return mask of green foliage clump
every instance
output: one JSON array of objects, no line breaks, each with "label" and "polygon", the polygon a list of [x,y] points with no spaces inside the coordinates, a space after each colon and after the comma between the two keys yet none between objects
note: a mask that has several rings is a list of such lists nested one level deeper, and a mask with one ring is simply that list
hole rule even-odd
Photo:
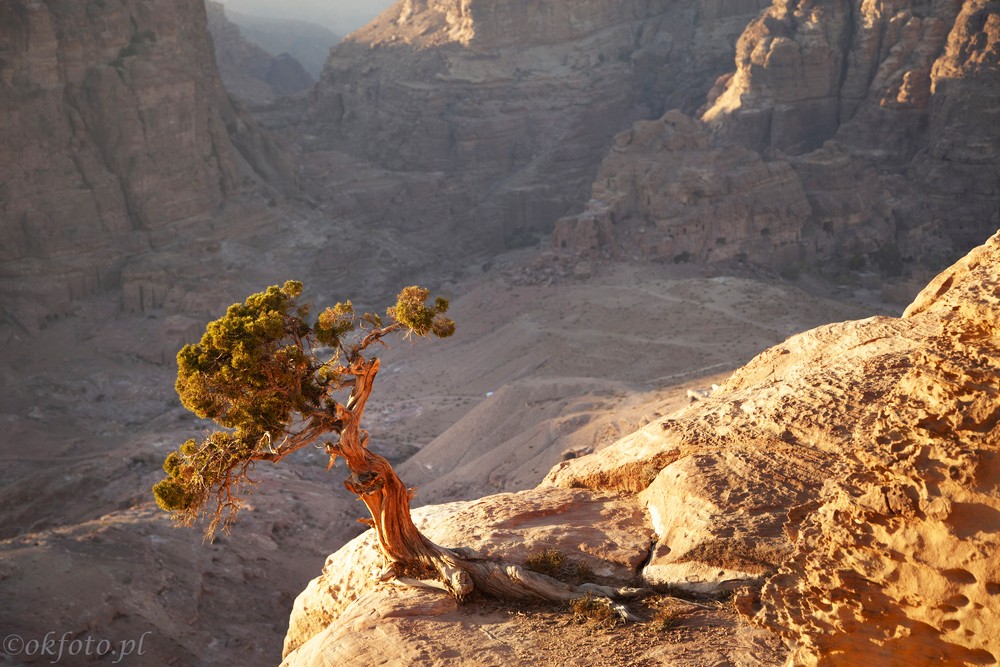
[{"label": "green foliage clump", "polygon": [[[440,297],[428,306],[429,290],[414,286],[403,289],[386,320],[372,312],[357,316],[349,300],[324,309],[314,321],[309,321],[310,306],[298,303],[304,286],[298,281],[287,281],[230,306],[223,317],[208,324],[200,342],[184,346],[177,355],[178,372],[175,387],[183,405],[200,418],[212,420],[225,430],[216,431],[200,443],[190,439],[166,457],[163,468],[167,476],[152,488],[159,507],[172,513],[183,524],[192,524],[208,506],[212,516],[207,532],[211,535],[226,512],[225,528],[240,508],[239,493],[252,483],[249,476],[257,460],[276,460],[330,432],[339,433],[338,410],[344,408],[336,393],[353,387],[357,363],[363,360],[366,347],[395,332],[451,336],[455,324],[443,316],[449,303]],[[333,349],[324,360],[317,356],[325,347]]]},{"label": "green foliage clump", "polygon": [[297,306],[295,300],[302,290],[302,283],[287,281],[283,287],[271,286],[265,292],[253,295],[244,303],[231,305],[225,316],[209,324],[199,344],[186,346],[177,354],[178,374],[175,387],[184,406],[201,418],[212,419],[223,427],[240,429],[257,435],[286,428],[294,412],[316,405],[323,391],[310,377],[315,369],[302,341],[311,330],[303,318],[309,310]]},{"label": "green foliage clump", "polygon": [[188,490],[182,481],[172,478],[167,478],[155,484],[152,488],[158,506],[163,510],[183,512],[192,507],[196,501],[196,494]]},{"label": "green foliage clump", "polygon": [[455,326],[453,321],[442,316],[449,309],[449,303],[446,299],[438,297],[435,301],[433,306],[427,306],[426,302],[430,295],[429,290],[416,286],[411,286],[403,289],[398,296],[396,305],[387,310],[387,316],[401,323],[414,333],[421,336],[425,336],[431,333],[439,337],[450,337],[454,332]]},{"label": "green foliage clump", "polygon": [[216,502],[216,508],[208,532],[213,532],[221,519],[223,512],[227,512],[227,523],[233,519],[241,506],[236,490],[251,483],[248,476],[254,462],[253,453],[257,445],[251,442],[240,432],[217,431],[200,443],[190,438],[176,451],[169,453],[162,466],[168,477],[153,486],[153,493],[159,508],[172,512],[181,523],[188,524],[195,522],[201,509],[214,498]]},{"label": "green foliage clump", "polygon": [[316,338],[319,343],[340,349],[342,338],[355,330],[355,314],[351,300],[325,309],[318,318],[316,328]]},{"label": "green foliage clump", "polygon": [[526,558],[524,562],[524,567],[532,571],[555,577],[565,566],[567,562],[567,558],[562,552],[555,549],[547,549],[542,551],[533,553]]}]

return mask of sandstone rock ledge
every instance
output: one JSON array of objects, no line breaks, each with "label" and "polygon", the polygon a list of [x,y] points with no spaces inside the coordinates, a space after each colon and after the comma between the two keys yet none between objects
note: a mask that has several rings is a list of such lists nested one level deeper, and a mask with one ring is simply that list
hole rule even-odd
[{"label": "sandstone rock ledge", "polygon": [[[432,540],[451,546],[464,546],[515,562],[542,548],[557,548],[588,563],[597,574],[623,580],[637,573],[647,582],[711,593],[737,589],[737,605],[758,628],[778,634],[790,649],[789,664],[997,664],[1000,654],[1000,387],[1000,232],[932,282],[900,318],[881,317],[829,325],[799,334],[759,355],[703,401],[649,425],[600,452],[560,463],[537,489],[420,509],[418,522]],[[323,572],[296,600],[285,645],[286,665],[322,665],[377,656],[379,664],[407,664],[427,645],[412,621],[433,618],[449,625],[449,642],[471,649],[451,656],[448,665],[503,661],[446,597],[377,582],[371,573],[381,567],[371,535],[366,533],[330,557]]]}]

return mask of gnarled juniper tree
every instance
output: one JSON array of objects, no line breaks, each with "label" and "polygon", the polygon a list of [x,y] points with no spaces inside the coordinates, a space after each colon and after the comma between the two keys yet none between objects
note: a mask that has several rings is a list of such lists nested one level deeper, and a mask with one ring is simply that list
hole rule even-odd
[{"label": "gnarled juniper tree", "polygon": [[329,307],[310,320],[310,306],[298,303],[303,284],[290,280],[231,306],[223,317],[209,324],[199,344],[186,345],[177,355],[178,372],[176,388],[183,405],[201,418],[214,420],[221,428],[202,441],[189,440],[167,456],[163,467],[168,476],[152,488],[158,504],[186,526],[208,514],[207,536],[234,519],[257,461],[278,462],[295,451],[322,440],[332,467],[338,457],[344,458],[351,473],[344,485],[365,503],[372,517],[363,521],[374,528],[387,563],[386,576],[412,583],[434,572],[440,586],[461,599],[476,589],[501,597],[568,600],[589,592],[613,598],[631,591],[587,584],[578,588],[516,566],[479,558],[461,549],[449,549],[433,543],[418,531],[410,517],[410,494],[386,459],[368,450],[368,434],[360,425],[380,364],[373,352],[391,335],[451,337],[455,324],[445,316],[449,303],[441,297],[429,304],[429,291],[416,285],[403,289],[384,317],[370,312],[358,315],[349,301]]}]

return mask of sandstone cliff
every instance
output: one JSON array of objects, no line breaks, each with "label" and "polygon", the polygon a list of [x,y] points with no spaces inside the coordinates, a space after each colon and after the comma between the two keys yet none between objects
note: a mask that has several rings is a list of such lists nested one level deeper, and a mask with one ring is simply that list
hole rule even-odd
[{"label": "sandstone cliff", "polygon": [[[879,317],[824,326],[795,336],[757,356],[703,401],[654,422],[596,454],[561,462],[538,489],[421,509],[417,514],[429,536],[440,543],[465,546],[516,562],[540,548],[557,548],[587,564],[596,574],[620,581],[638,574],[646,583],[709,593],[737,589],[737,605],[756,627],[726,650],[735,651],[756,632],[774,632],[785,640],[793,664],[856,664],[873,660],[883,664],[994,664],[1000,654],[1000,571],[997,560],[1000,503],[997,499],[1000,397],[993,380],[1000,371],[1000,237],[999,233],[933,281],[900,318]],[[388,662],[448,656],[468,664],[509,656],[518,649],[485,629],[477,612],[467,617],[440,593],[402,593],[372,577],[380,562],[371,533],[364,534],[330,557],[323,573],[297,598],[286,640],[286,665],[318,665],[375,656]],[[663,660],[671,649],[653,639],[631,657]],[[763,664],[778,664],[781,654],[771,654]]]},{"label": "sandstone cliff", "polygon": [[[748,25],[736,44],[735,69],[719,79],[694,123],[671,115],[656,126],[641,125],[620,136],[601,168],[585,211],[557,223],[556,242],[579,251],[636,252],[654,257],[712,260],[742,256],[776,265],[834,259],[895,274],[904,260],[938,263],[966,252],[999,227],[1000,170],[998,100],[1000,93],[1000,22],[994,3],[983,1],[883,4],[838,0],[798,3],[778,0]],[[675,145],[661,137],[683,135],[702,136],[701,145]],[[758,162],[759,177],[740,178],[747,170],[732,163]]]},{"label": "sandstone cliff", "polygon": [[0,172],[0,223],[4,310],[29,329],[37,327],[47,316],[65,313],[69,301],[118,285],[124,259],[171,241],[173,224],[212,212],[250,182],[265,176],[277,184],[289,184],[294,177],[274,145],[257,131],[252,120],[232,108],[216,73],[202,0],[171,2],[89,0],[85,2],[31,2],[16,0],[0,4]]}]

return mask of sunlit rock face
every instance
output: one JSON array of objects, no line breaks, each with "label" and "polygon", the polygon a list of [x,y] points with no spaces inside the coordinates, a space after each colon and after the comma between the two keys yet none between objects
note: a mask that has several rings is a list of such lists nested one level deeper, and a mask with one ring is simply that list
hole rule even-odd
[{"label": "sunlit rock face", "polygon": [[0,255],[15,300],[21,297],[45,305],[43,315],[58,311],[59,303],[117,285],[123,258],[167,241],[173,224],[211,211],[240,189],[244,175],[268,172],[267,142],[255,136],[251,121],[233,110],[216,73],[203,0],[32,2],[16,0],[0,4],[0,41],[5,47],[0,69],[0,233],[4,239]]},{"label": "sunlit rock face", "polygon": [[[856,664],[859,660],[995,664],[1000,657],[1000,565],[996,557],[1000,533],[1000,433],[1000,393],[992,380],[1000,370],[1000,235],[933,280],[899,321],[922,336],[921,344],[904,354],[887,355],[880,364],[894,381],[865,413],[854,432],[853,454],[859,465],[855,475],[827,481],[817,510],[791,533],[796,551],[764,588],[757,621],[774,628],[796,645],[796,664]],[[869,399],[868,385],[860,385],[851,398]]]},{"label": "sunlit rock face", "polygon": [[[401,1],[332,51],[309,112],[310,147],[350,152],[396,172],[437,172],[448,177],[449,206],[435,215],[439,223],[493,246],[527,233],[546,232],[574,203],[584,199],[595,170],[615,134],[637,119],[657,117],[671,105],[693,110],[701,104],[710,85],[731,63],[735,37],[762,6],[757,3],[668,2],[661,0],[561,2],[496,2],[457,0],[445,2]],[[419,200],[410,210],[423,210]]]},{"label": "sunlit rock face", "polygon": [[[993,379],[1000,373],[1000,237],[999,233],[935,279],[900,318],[878,317],[826,325],[794,336],[760,354],[702,400],[655,421],[598,452],[558,463],[536,489],[419,509],[419,524],[436,543],[468,546],[515,563],[537,548],[556,548],[614,579],[638,576],[646,583],[707,594],[735,591],[735,606],[759,629],[783,638],[792,664],[853,665],[868,661],[992,665],[1000,654],[1000,565],[995,557],[1000,544],[1000,435],[1000,394]],[[322,665],[326,659],[404,661],[428,626],[445,626],[440,645],[476,643],[479,633],[444,594],[400,594],[398,586],[376,580],[382,561],[370,531],[328,558],[324,571],[296,600],[285,645],[287,665]]]},{"label": "sunlit rock face", "polygon": [[1000,545],[1000,466],[1000,392],[992,380],[1000,370],[1000,235],[996,235],[934,280],[900,318],[880,317],[829,325],[795,336],[763,353],[734,374],[705,401],[652,425],[595,455],[571,461],[550,473],[549,482],[558,486],[641,492],[658,539],[643,573],[647,580],[701,589],[756,581],[764,584],[761,595],[743,594],[739,603],[759,625],[779,633],[793,649],[793,664],[856,664],[865,660],[993,664],[1000,652],[997,623],[1000,612],[1000,566],[995,556]]},{"label": "sunlit rock face", "polygon": [[[827,260],[848,261],[892,276],[906,260],[942,265],[968,251],[1000,226],[996,202],[1000,188],[1000,105],[1000,19],[989,3],[982,1],[884,4],[843,0],[790,3],[778,0],[749,23],[736,43],[735,68],[717,80],[704,107],[690,115],[704,126],[702,145],[676,146],[637,126],[628,138],[620,137],[602,166],[586,209],[557,223],[557,243],[583,251],[627,252],[664,258],[725,259],[738,256],[777,265]],[[768,165],[752,182],[743,178],[748,159]],[[665,118],[662,122],[674,126],[691,124]],[[761,192],[775,185],[785,194]]]}]

